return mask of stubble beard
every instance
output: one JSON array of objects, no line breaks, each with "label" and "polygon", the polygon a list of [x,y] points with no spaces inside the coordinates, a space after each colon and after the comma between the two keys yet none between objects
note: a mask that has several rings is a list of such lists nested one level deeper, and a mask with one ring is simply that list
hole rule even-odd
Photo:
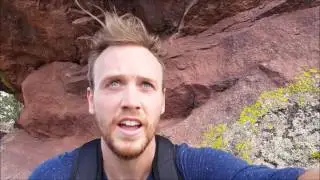
[{"label": "stubble beard", "polygon": [[[126,160],[131,160],[135,159],[141,155],[145,150],[148,146],[152,140],[155,134],[155,128],[151,125],[150,127],[146,128],[146,133],[142,140],[139,140],[142,142],[139,142],[140,143],[139,148],[134,149],[119,147],[116,142],[117,140],[112,135],[110,129],[108,131],[107,135],[103,136],[103,138],[106,143],[108,147],[119,159]],[[127,142],[130,143],[137,143],[137,142]]]}]

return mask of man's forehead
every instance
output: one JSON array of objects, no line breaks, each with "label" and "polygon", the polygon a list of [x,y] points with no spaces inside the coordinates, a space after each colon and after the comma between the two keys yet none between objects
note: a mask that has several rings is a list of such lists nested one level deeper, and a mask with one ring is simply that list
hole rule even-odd
[{"label": "man's forehead", "polygon": [[104,51],[101,54],[97,59],[94,70],[96,76],[98,76],[101,78],[108,76],[115,76],[119,75],[130,76],[143,77],[158,80],[160,76],[162,79],[162,68],[156,57],[148,50],[142,47],[136,46],[120,46],[116,47],[111,47],[109,50],[108,48]]}]

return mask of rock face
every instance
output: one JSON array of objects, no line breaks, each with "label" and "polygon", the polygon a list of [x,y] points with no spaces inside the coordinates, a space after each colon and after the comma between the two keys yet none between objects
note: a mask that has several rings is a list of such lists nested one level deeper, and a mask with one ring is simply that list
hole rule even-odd
[{"label": "rock face", "polygon": [[84,132],[91,134],[95,133],[93,118],[88,113],[86,99],[84,95],[86,94],[87,81],[85,81],[85,75],[81,74],[81,71],[85,71],[79,65],[68,62],[54,62],[44,66],[27,77],[22,84],[22,91],[23,93],[25,106],[18,123],[23,126],[26,131],[35,136],[48,137],[60,137],[78,135]]},{"label": "rock face", "polygon": [[[310,8],[289,13],[284,13],[283,15],[266,17],[267,13],[283,6],[288,6],[288,2],[276,2],[268,3],[253,9],[225,19],[208,28],[202,33],[181,38],[171,38],[164,43],[169,52],[165,60],[168,76],[166,77],[167,91],[167,110],[162,119],[175,119],[182,120],[188,117],[194,109],[201,106],[218,94],[228,97],[230,93],[225,91],[238,83],[249,75],[255,77],[262,73],[264,79],[260,81],[264,89],[283,85],[291,79],[295,73],[300,71],[305,67],[312,67],[319,66],[319,45],[318,38],[319,24],[318,7]],[[93,127],[93,120],[86,114],[85,89],[87,84],[85,78],[86,66],[75,57],[80,56],[86,51],[74,52],[69,48],[74,47],[80,51],[80,42],[71,40],[78,34],[80,25],[74,26],[67,21],[68,14],[53,10],[48,12],[56,13],[55,18],[62,16],[58,19],[51,20],[57,23],[64,23],[71,28],[59,29],[52,29],[45,24],[44,28],[53,32],[47,34],[46,38],[41,40],[50,44],[47,48],[51,51],[58,47],[56,54],[46,56],[37,69],[23,72],[23,70],[9,67],[9,71],[20,71],[14,75],[15,79],[23,78],[18,73],[26,74],[30,73],[22,84],[22,92],[25,108],[18,123],[24,127],[27,131],[35,136],[60,137],[74,135],[89,127]],[[227,108],[232,117],[236,115],[243,104],[250,103],[261,90],[255,88],[252,95],[245,92],[238,97],[245,96],[243,102]],[[211,121],[228,120],[216,115]],[[58,38],[68,42],[60,46]],[[26,47],[33,45],[33,41],[26,41]],[[26,63],[24,59],[15,58],[15,61]],[[30,52],[28,49],[16,47],[18,51],[23,50]],[[18,81],[12,81],[14,85],[19,87]],[[63,61],[66,60],[72,61],[56,63],[52,61]],[[30,62],[34,63],[36,61],[28,56]],[[6,6],[15,6],[7,1]],[[67,129],[77,126],[71,132]],[[21,68],[26,68],[26,64],[22,64]],[[11,62],[10,59],[3,63]],[[39,47],[45,47],[41,43]],[[82,28],[89,26],[82,25]],[[19,33],[24,33],[24,29]],[[78,45],[69,43],[78,43]],[[93,133],[94,130],[88,132]]]},{"label": "rock face", "polygon": [[310,69],[309,71],[305,71],[295,78],[295,82],[283,87],[261,93],[254,103],[244,107],[237,121],[226,123],[216,124],[205,131],[202,145],[208,146],[230,152],[239,157],[251,163],[258,164],[262,164],[276,168],[282,168],[288,166],[294,166],[310,168],[315,168],[319,166],[319,159],[318,155],[320,146],[319,142],[320,134],[320,99],[319,95],[320,89],[320,70]]},{"label": "rock face", "polygon": [[[0,44],[1,54],[0,58],[1,82],[0,84],[1,90],[12,91],[22,99],[21,92],[21,85],[26,76],[43,65],[55,61],[65,61],[74,62],[81,65],[86,64],[86,55],[88,47],[85,39],[99,28],[93,21],[89,19],[78,9],[73,1],[68,1],[54,0],[48,1],[40,0],[36,1],[14,0],[3,0],[1,3],[1,33]],[[176,1],[172,0],[162,1],[157,0],[149,1],[144,0],[136,1],[129,1],[120,0],[113,3],[120,13],[131,12],[144,20],[150,30],[157,33],[163,34],[164,36],[173,34],[182,35],[196,34],[205,31],[222,19],[238,14],[243,11],[255,8],[258,9],[244,15],[248,17],[232,19],[227,23],[229,26],[244,21],[248,23],[242,23],[242,27],[252,24],[255,20],[270,16],[274,14],[301,9],[314,7],[319,5],[319,1],[309,0],[276,1],[268,0],[233,0],[228,2],[221,0],[194,0]],[[101,0],[89,0],[81,3],[95,14],[99,15],[99,11],[88,4],[92,3],[100,6],[106,9],[113,5],[105,3]],[[214,30],[214,32],[221,32],[228,28],[228,26],[223,26]]]},{"label": "rock face", "polygon": [[27,179],[31,171],[40,163],[44,160],[49,158],[57,154],[73,149],[85,141],[89,141],[90,138],[82,136],[75,136],[56,139],[47,139],[43,140],[34,138],[30,136],[24,130],[16,129],[12,133],[7,135],[1,139],[1,156],[0,160],[1,166],[0,170],[1,174],[0,173],[1,180],[6,180]]},{"label": "rock face", "polygon": [[[170,45],[168,59],[165,60],[167,68],[168,103],[169,109],[175,109],[167,115],[176,114],[173,116],[186,115],[193,109],[203,104],[216,94],[223,94],[228,97],[231,93],[224,93],[224,91],[235,85],[249,75],[258,78],[258,74],[262,74],[266,77],[260,83],[265,85],[266,88],[274,87],[283,85],[290,81],[295,73],[301,71],[306,67],[319,67],[319,40],[314,37],[319,37],[319,27],[318,16],[319,7],[288,14],[266,18],[248,24],[247,20],[257,18],[246,12],[219,22],[206,31],[195,36],[190,36],[176,40]],[[221,27],[226,32],[216,33]],[[241,23],[230,24],[236,20]],[[247,104],[251,101],[247,97]],[[244,96],[249,94],[238,94]],[[260,13],[255,14],[259,17]]]},{"label": "rock face", "polygon": [[[172,1],[144,0],[127,2],[120,0],[115,5],[120,13],[131,12],[143,19],[151,31],[160,34],[164,41],[164,47],[168,49],[168,54],[164,60],[166,67],[166,83],[167,89],[166,112],[162,118],[161,126],[165,127],[162,131],[177,142],[185,141],[195,145],[200,142],[202,133],[210,123],[235,120],[243,106],[254,102],[259,93],[267,89],[282,86],[291,81],[295,74],[310,67],[319,67],[319,38],[320,2],[311,0],[252,0],[212,1],[198,0]],[[75,137],[80,134],[95,136],[96,132],[92,116],[88,115],[85,97],[86,82],[86,54],[88,50],[87,38],[98,29],[97,24],[79,11],[73,1],[52,0],[48,1],[2,0],[1,5],[1,21],[0,90],[12,92],[24,102],[25,107],[17,124],[34,137],[48,137],[52,138]],[[108,9],[110,5],[100,0],[87,1]],[[98,16],[99,11],[83,2],[84,5]],[[20,140],[12,138],[12,143]]]}]

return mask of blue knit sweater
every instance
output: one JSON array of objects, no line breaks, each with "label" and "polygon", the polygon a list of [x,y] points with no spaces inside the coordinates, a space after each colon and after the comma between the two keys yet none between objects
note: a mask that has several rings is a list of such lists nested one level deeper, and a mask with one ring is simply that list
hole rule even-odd
[{"label": "blue knit sweater", "polygon": [[[304,172],[304,170],[300,168],[271,169],[265,166],[249,165],[244,161],[235,157],[231,154],[218,150],[210,148],[194,148],[184,144],[178,145],[176,159],[176,163],[177,167],[184,179],[205,180],[241,180],[245,179],[252,180],[295,180],[298,176]],[[35,169],[29,178],[31,180],[60,180],[69,179],[71,172],[73,162],[79,149],[75,149],[75,150],[61,154],[44,162]],[[149,175],[148,180],[153,180],[152,175]],[[107,180],[107,177],[103,178]]]}]

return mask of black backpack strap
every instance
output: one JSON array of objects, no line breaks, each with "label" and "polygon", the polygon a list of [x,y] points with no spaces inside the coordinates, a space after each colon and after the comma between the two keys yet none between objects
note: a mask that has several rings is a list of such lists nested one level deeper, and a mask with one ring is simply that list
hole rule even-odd
[{"label": "black backpack strap", "polygon": [[73,165],[72,173],[70,179],[73,180],[101,180],[102,176],[102,155],[101,148],[100,139],[95,139],[85,144],[80,147],[76,158]]},{"label": "black backpack strap", "polygon": [[156,151],[152,166],[152,170],[153,176],[155,180],[178,180],[182,179],[181,175],[180,175],[176,166],[176,149],[174,144],[172,144],[170,140],[164,137],[157,135],[156,136]]},{"label": "black backpack strap", "polygon": [[[74,162],[71,176],[70,180],[101,180],[103,173],[103,164],[101,148],[100,139],[96,139],[85,144],[80,147],[76,158]],[[152,173],[155,180],[181,180],[182,178],[177,169],[176,164],[176,149],[174,144],[172,144],[170,140],[162,136],[156,135],[156,150],[155,155],[152,166]]]}]

